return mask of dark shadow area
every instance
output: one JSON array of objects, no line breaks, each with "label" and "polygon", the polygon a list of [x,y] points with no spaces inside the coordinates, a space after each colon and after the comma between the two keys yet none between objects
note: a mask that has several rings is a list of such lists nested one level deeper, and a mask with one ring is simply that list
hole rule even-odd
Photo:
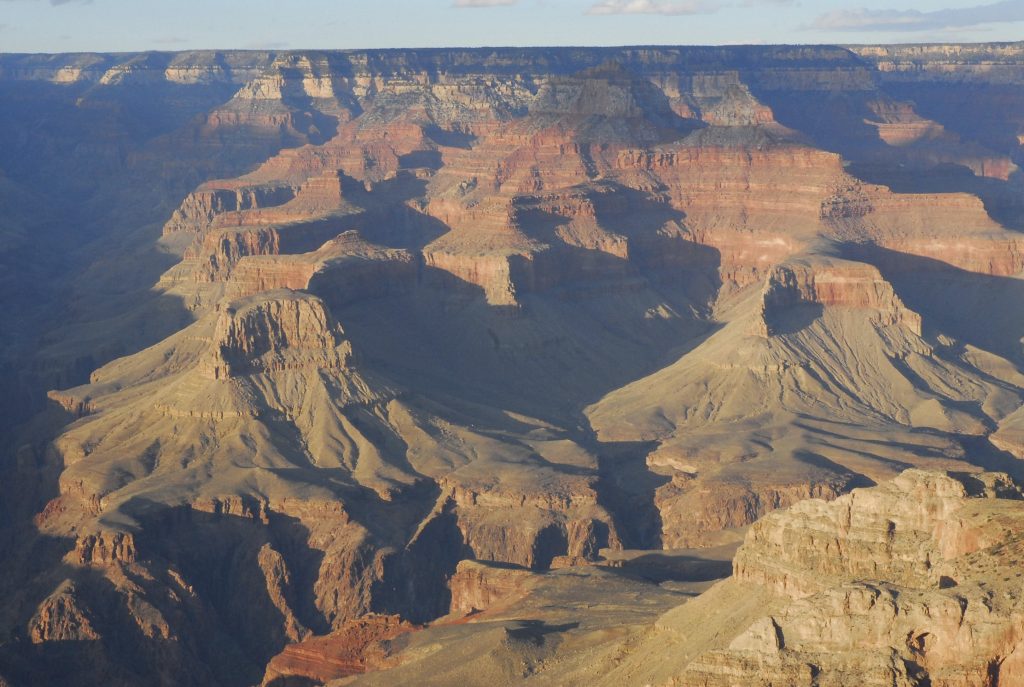
[{"label": "dark shadow area", "polygon": [[1019,172],[1005,180],[977,175],[965,165],[946,163],[924,169],[893,165],[885,165],[866,163],[850,164],[847,170],[851,175],[869,183],[887,186],[895,193],[910,194],[965,193],[977,196],[982,202],[988,215],[1003,226],[1016,231],[1024,231],[1024,180]]},{"label": "dark shadow area", "polygon": [[939,123],[946,129],[959,135],[968,141],[975,141],[997,152],[1012,158],[1018,164],[1024,163],[1024,158],[1018,138],[1020,124],[1019,113],[1024,110],[1024,94],[1019,86],[1014,84],[985,83],[973,84],[962,80],[953,84],[939,80],[915,82],[903,79],[890,84],[883,73],[881,80],[883,90],[897,98],[913,101],[916,112]]},{"label": "dark shadow area", "polygon": [[[0,149],[0,167],[13,177],[45,182],[43,168],[56,167],[55,156],[64,155],[73,160],[86,152],[81,146],[93,143],[92,153],[100,150],[119,151],[121,155],[103,155],[92,161],[94,172],[108,172],[107,165],[124,163],[128,152],[175,130],[191,126],[195,119],[230,99],[238,87],[228,83],[182,85],[164,81],[158,84],[96,85],[87,83],[63,84],[25,80],[14,81],[2,80],[0,84],[0,124],[0,140],[6,145]],[[85,179],[79,179],[71,188],[85,185]]]},{"label": "dark shadow area", "polygon": [[470,149],[476,140],[476,136],[469,133],[452,129],[443,129],[436,125],[432,124],[424,127],[424,133],[433,141],[439,145],[446,147],[464,149]]},{"label": "dark shadow area", "polygon": [[543,643],[546,636],[563,633],[579,627],[580,622],[572,622],[560,624],[549,624],[544,621],[531,619],[518,621],[518,627],[506,629],[507,634],[510,639],[522,641],[528,641],[539,644]]},{"label": "dark shadow area", "polygon": [[987,437],[975,437],[960,435],[955,437],[963,447],[970,462],[981,467],[986,471],[1003,472],[1009,475],[1018,484],[1024,484],[1024,462],[1009,452],[999,449],[990,442]]},{"label": "dark shadow area", "polygon": [[[292,222],[278,226],[278,233],[280,237],[280,253],[284,255],[309,253],[317,250],[326,242],[344,232],[353,229],[356,224],[358,215],[341,215],[327,217],[313,220]],[[247,231],[244,227],[241,231]]]},{"label": "dark shadow area", "polygon": [[975,497],[979,497],[987,495],[991,490],[997,498],[1013,500],[1020,500],[1023,498],[1021,492],[1014,486],[999,482],[993,484],[989,484],[970,473],[958,472],[951,473],[951,475],[965,486],[968,496]]},{"label": "dark shadow area", "polygon": [[[328,220],[334,222],[338,232],[355,229],[369,242],[386,247],[419,250],[442,235],[449,232],[450,228],[439,220],[410,206],[407,202],[425,196],[427,180],[418,177],[406,170],[401,170],[395,177],[369,184],[340,173],[343,194],[347,200],[363,210]],[[314,242],[306,241],[299,247],[282,252],[306,252],[320,246],[309,247]],[[433,156],[434,151],[420,151],[412,155]]]},{"label": "dark shadow area", "polygon": [[[894,447],[905,451],[909,454],[921,457],[942,460],[948,458],[942,449],[929,449],[927,446],[896,441],[889,439],[871,439],[843,434],[841,430],[846,427],[855,430],[863,429],[863,426],[834,422],[825,423],[819,418],[813,418],[816,424],[809,424],[806,417],[802,417],[793,426],[814,433],[824,438],[833,440],[832,446],[839,447],[857,445],[858,452],[888,466],[893,470],[900,471],[913,467],[910,463],[887,458],[872,452],[872,449],[890,448]],[[942,434],[933,430],[923,429],[911,430],[907,429],[913,433],[934,436]],[[835,425],[835,429],[825,429],[829,425]]]},{"label": "dark shadow area", "polygon": [[643,555],[604,566],[608,571],[627,578],[659,584],[669,581],[682,582],[707,582],[728,577],[732,572],[732,560],[715,560],[688,555],[656,552]]},{"label": "dark shadow area", "polygon": [[[656,290],[639,275],[624,290],[603,274],[628,275],[628,262],[603,252],[567,247],[542,253],[534,258],[508,261],[519,305],[487,304],[483,288],[444,270],[421,263],[417,284],[411,293],[347,305],[335,314],[366,363],[391,377],[401,377],[403,387],[435,398],[454,396],[493,407],[495,397],[501,399],[502,407],[533,417],[543,417],[556,408],[561,422],[569,411],[575,425],[578,410],[607,392],[656,369],[667,352],[705,332],[707,325],[689,316],[690,301],[679,288],[660,287]],[[647,314],[667,301],[685,316],[676,318],[652,318]]]},{"label": "dark shadow area", "polygon": [[279,651],[287,640],[281,629],[284,617],[268,593],[277,584],[284,601],[303,625],[318,633],[328,632],[330,625],[316,605],[312,584],[299,584],[317,580],[324,553],[310,546],[310,532],[298,519],[266,509],[264,504],[252,497],[239,497],[229,502],[212,500],[210,513],[186,506],[171,507],[141,498],[130,501],[122,509],[140,522],[142,534],[137,537],[136,545],[139,559],[153,561],[157,568],[177,569],[195,590],[195,596],[218,614],[220,630],[234,637],[246,655],[253,658],[253,670],[262,670],[269,658]]},{"label": "dark shadow area", "polygon": [[399,297],[407,295],[415,288],[419,265],[397,261],[362,260],[357,258],[326,262],[310,279],[306,290],[322,299],[332,311],[337,312],[354,303],[390,297]]},{"label": "dark shadow area", "polygon": [[[32,428],[20,432],[0,432],[0,536],[10,535],[16,540],[23,530],[34,530],[31,524],[34,516],[42,511],[49,502],[59,495],[59,477],[64,467],[63,462],[50,445],[50,440],[79,417],[52,400],[47,399],[43,408],[34,419]],[[22,550],[18,547],[1,550]]]},{"label": "dark shadow area", "polygon": [[438,219],[403,204],[396,204],[382,208],[375,208],[356,218],[354,223],[359,228],[360,232],[368,241],[382,246],[418,250],[450,231],[449,227]]},{"label": "dark shadow area", "polygon": [[533,570],[549,570],[554,557],[568,554],[568,538],[564,527],[552,524],[545,527],[539,532],[533,543]]},{"label": "dark shadow area", "polygon": [[766,301],[766,309],[764,315],[765,322],[771,335],[789,335],[797,333],[808,327],[821,317],[824,312],[824,308],[821,304],[801,302],[788,305],[777,305],[770,307]]},{"label": "dark shadow area", "polygon": [[[14,288],[1,290],[0,303],[13,325],[4,334],[2,367],[15,369],[5,380],[16,403],[2,405],[4,426],[13,426],[42,409],[45,390],[82,384],[92,370],[112,359],[142,349],[182,327],[192,317],[177,299],[163,297],[150,291],[160,274],[177,261],[178,256],[155,248],[161,225],[187,194],[206,179],[241,174],[286,146],[307,142],[282,131],[255,131],[250,125],[223,124],[213,133],[207,130],[207,114],[227,102],[238,89],[234,83],[176,84],[169,81],[146,85],[130,79],[121,84],[57,84],[30,80],[0,81],[0,167],[9,183],[0,187],[0,207],[6,217],[33,217],[21,241],[0,256],[0,268]],[[146,68],[158,68],[172,57],[169,53],[148,53],[130,58]]]},{"label": "dark shadow area", "polygon": [[624,255],[571,244],[565,238],[571,235],[571,219],[543,208],[543,197],[517,196],[514,220],[519,228],[530,237],[553,247],[551,251],[536,255],[534,273],[545,272],[558,275],[557,280],[530,278],[526,260],[517,261],[520,279],[512,279],[518,286],[521,282],[527,291],[542,291],[558,287],[571,288],[612,280],[641,279],[653,289],[665,288],[676,300],[687,300],[699,310],[704,310],[716,296],[722,284],[718,270],[722,259],[717,249],[691,241],[684,237],[685,213],[672,207],[664,198],[614,182],[602,182],[592,187],[579,187],[577,192],[593,209],[597,227],[611,236],[623,237],[626,242],[618,248]]},{"label": "dark shadow area", "polygon": [[[188,507],[170,507],[141,499],[127,506],[144,525],[136,539],[137,549],[122,560],[97,565],[68,566],[60,558],[76,545],[72,538],[54,538],[36,532],[24,539],[38,566],[18,569],[24,580],[16,594],[5,596],[4,625],[0,630],[0,672],[15,685],[133,686],[142,684],[239,686],[259,683],[268,660],[286,645],[285,618],[277,604],[284,600],[305,626],[322,633],[330,628],[313,605],[311,579],[315,579],[323,554],[307,546],[309,532],[293,518],[271,513],[267,522],[259,522],[260,505],[249,501],[250,516],[198,511]],[[287,572],[275,571],[275,560],[267,555],[268,547],[278,552]],[[283,600],[270,597],[276,584]],[[37,616],[35,610],[41,603],[47,610]]]},{"label": "dark shadow area", "polygon": [[356,231],[368,242],[385,247],[419,249],[450,230],[444,223],[407,205],[405,201],[422,196],[425,191],[425,181],[403,171],[397,177],[373,184],[369,191],[360,182],[344,176],[342,182],[345,195],[362,209],[357,211],[322,215],[314,219],[287,220],[273,225],[242,225],[236,229],[225,228],[226,234],[266,230],[268,226],[273,226],[280,238],[278,248],[281,255],[296,255],[316,251],[326,242],[347,231]]},{"label": "dark shadow area", "polygon": [[599,462],[599,475],[596,489],[599,504],[611,514],[624,547],[631,549],[660,549],[662,545],[662,522],[660,512],[655,504],[655,494],[658,488],[669,482],[671,478],[651,472],[646,463],[647,456],[655,447],[654,442],[619,442],[601,444],[596,448]]},{"label": "dark shadow area", "polygon": [[[907,676],[912,681],[912,684],[922,687],[932,687],[932,681],[927,670],[918,663],[907,659],[902,659],[904,664]],[[921,638],[923,642],[923,636],[927,636],[926,632]]]},{"label": "dark shadow area", "polygon": [[[317,54],[319,58],[324,59],[329,67],[329,73],[336,78],[341,77],[352,81],[356,76],[356,70],[350,55],[335,51],[328,51]],[[363,108],[355,94],[345,89],[333,88],[333,93],[338,100],[349,112],[353,119],[363,114]]]},{"label": "dark shadow area", "polygon": [[[944,398],[941,404],[945,407],[952,408],[972,417],[989,431],[995,431],[996,423],[984,411],[982,401],[960,401]],[[939,397],[943,396],[941,389],[936,389],[917,373],[904,360],[893,359],[892,364],[900,373],[907,380],[917,389],[924,392]]]},{"label": "dark shadow area", "polygon": [[[50,575],[67,575],[77,611],[88,616],[91,629],[102,631],[102,636],[50,640],[36,643],[23,635],[0,645],[0,671],[13,685],[74,685],[82,687],[132,687],[143,684],[217,685],[226,687],[247,684],[231,676],[230,671],[244,669],[245,659],[232,644],[217,642],[204,657],[198,641],[211,638],[185,635],[172,640],[144,635],[126,605],[123,593],[98,571],[86,568],[66,569],[58,566],[47,571]],[[41,579],[36,586],[40,595],[47,594]],[[59,584],[59,578],[48,576],[45,581]],[[221,672],[208,666],[219,664]]]},{"label": "dark shadow area", "polygon": [[1024,335],[1024,281],[1010,277],[992,276],[964,270],[938,260],[895,251],[867,244],[859,245],[846,244],[842,252],[850,258],[875,265],[907,306],[921,315],[926,334],[945,333],[963,342],[997,354],[1020,366],[1024,363],[1021,340]]},{"label": "dark shadow area", "polygon": [[[750,88],[757,98],[771,107],[779,123],[806,135],[817,147],[838,153],[851,163],[847,168],[848,173],[866,182],[888,186],[896,193],[968,193],[980,197],[989,215],[1005,227],[1019,231],[1024,230],[1024,190],[1019,172],[1007,181],[996,177],[1004,172],[994,169],[977,175],[964,164],[970,162],[984,166],[986,151],[965,143],[963,149],[951,148],[947,142],[926,140],[904,146],[887,144],[875,123],[882,123],[886,120],[868,105],[886,96],[884,90],[847,90],[836,92],[770,90],[759,87],[756,79],[750,79]],[[910,104],[917,113],[958,133],[967,141],[976,140],[993,147],[993,153],[1022,161],[1013,122],[1009,117],[1001,121],[997,115],[984,116],[958,92],[927,93],[928,85],[907,94],[902,90],[912,84],[901,81],[892,98],[899,103],[924,94],[924,107],[914,98]],[[965,122],[982,122],[978,128],[967,126]]]},{"label": "dark shadow area", "polygon": [[357,432],[386,457],[388,464],[394,466],[409,476],[417,474],[407,459],[408,451],[408,445],[394,429],[376,413],[370,409],[359,405],[353,405],[344,409],[343,413]]},{"label": "dark shadow area", "polygon": [[312,98],[306,92],[304,86],[304,74],[302,68],[280,67],[279,69],[282,79],[281,99],[283,103],[295,110],[292,117],[292,125],[307,137],[309,142],[315,145],[323,143],[333,137],[337,132],[338,119],[334,116],[323,113],[316,106]]},{"label": "dark shadow area", "polygon": [[385,558],[383,577],[373,587],[374,610],[383,613],[396,613],[415,623],[424,623],[444,615],[448,612],[452,596],[448,584],[460,560],[473,558],[472,552],[465,543],[454,512],[449,508],[430,519],[404,549],[392,553]]},{"label": "dark shadow area", "polygon": [[869,122],[878,121],[878,115],[868,107],[868,103],[879,98],[879,92],[871,90],[789,90],[764,88],[756,77],[752,75],[744,79],[754,96],[771,108],[776,120],[781,124],[805,135],[818,147],[837,153],[850,160],[861,160],[872,155],[886,153],[890,147],[880,138],[878,126],[872,126]]},{"label": "dark shadow area", "polygon": [[321,687],[322,683],[321,681],[299,675],[286,675],[277,677],[268,682],[266,687]]},{"label": "dark shadow area", "polygon": [[809,451],[795,451],[794,456],[795,460],[814,469],[836,477],[842,482],[844,492],[857,488],[871,487],[877,485],[874,481],[864,475],[853,473],[847,468],[819,454]]},{"label": "dark shadow area", "polygon": [[442,164],[442,159],[440,151],[430,150],[418,150],[406,154],[399,157],[399,164],[402,169],[427,169],[435,171],[441,168]]}]

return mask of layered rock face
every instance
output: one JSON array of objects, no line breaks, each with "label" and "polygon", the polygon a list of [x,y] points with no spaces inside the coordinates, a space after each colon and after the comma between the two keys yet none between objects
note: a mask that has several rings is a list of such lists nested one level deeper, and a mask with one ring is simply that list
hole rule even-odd
[{"label": "layered rock face", "polygon": [[383,665],[386,652],[381,646],[417,628],[393,616],[379,616],[373,615],[352,622],[328,636],[309,639],[305,642],[289,645],[269,662],[261,685],[271,686],[303,682],[321,684],[378,668]]},{"label": "layered rock face", "polygon": [[450,610],[453,615],[463,616],[474,613],[487,610],[502,602],[509,603],[524,586],[531,577],[529,571],[513,568],[501,568],[478,563],[473,561],[462,561],[450,581],[452,596],[450,606]]},{"label": "layered rock face", "polygon": [[779,333],[773,323],[778,318],[784,318],[785,310],[802,305],[870,310],[877,312],[876,323],[881,326],[902,325],[917,335],[921,335],[921,317],[907,308],[875,267],[863,264],[838,262],[815,265],[801,264],[784,264],[776,266],[766,280],[763,295],[764,336],[768,337]]},{"label": "layered rock face", "polygon": [[[575,592],[552,594],[560,583],[557,572],[543,576],[464,562],[453,580],[453,608],[473,633],[452,632],[453,615],[394,647],[386,663],[347,684],[392,686],[419,672],[426,684],[442,684],[445,678],[470,685],[582,683],[600,685],[852,685],[1016,685],[1020,682],[1022,603],[1018,565],[1024,504],[1020,487],[1003,473],[954,474],[911,469],[881,486],[855,490],[831,502],[812,499],[767,515],[754,524],[734,557],[732,576],[677,604],[654,620],[575,636],[572,624],[558,626],[549,620],[552,613],[590,618],[591,627],[619,601],[617,584],[601,576],[602,564],[575,572]],[[528,643],[495,642],[486,635],[504,619],[527,610],[543,620],[547,636]],[[527,671],[501,670],[476,657],[485,651]],[[647,581],[646,598],[652,600],[667,590]],[[429,669],[449,659],[442,678]],[[691,552],[678,552],[679,560],[696,561]],[[632,608],[643,613],[642,592]],[[466,656],[471,666],[451,659]],[[679,584],[690,575],[680,571]]]},{"label": "layered rock face", "polygon": [[[913,467],[972,472],[1022,454],[1021,244],[1020,127],[1016,97],[1022,81],[1019,45],[967,49],[814,47],[209,53],[1,57],[0,202],[0,268],[16,324],[0,355],[0,372],[24,393],[6,401],[24,418],[50,388],[51,408],[13,434],[2,462],[5,502],[11,550],[22,551],[0,591],[14,601],[0,617],[0,674],[17,680],[138,682],[153,674],[169,683],[246,684],[292,679],[322,682],[378,667],[414,625],[513,599],[522,580],[565,579],[621,549],[670,549],[728,543],[759,518],[808,498],[830,500]],[[773,570],[740,556],[736,577],[766,595],[821,592],[782,547]],[[68,116],[66,126],[28,124],[46,108]],[[958,552],[960,530],[933,534],[942,552]],[[857,576],[866,569],[842,566],[828,574]],[[509,625],[506,645],[529,634]]]},{"label": "layered rock face", "polygon": [[288,299],[241,301],[228,306],[218,320],[213,334],[214,346],[212,360],[207,363],[207,371],[216,379],[239,376],[248,372],[270,372],[313,367],[324,369],[341,369],[346,363],[336,352],[340,339],[339,332],[329,320],[329,315],[320,303],[313,301]]},{"label": "layered rock face", "polygon": [[734,561],[735,579],[765,586],[795,598],[810,596],[829,586],[834,578],[880,579],[913,587],[952,587],[957,583],[948,562],[1004,542],[1007,532],[1000,526],[983,527],[972,521],[973,512],[961,513],[968,498],[1021,500],[1019,488],[1005,475],[985,473],[957,478],[938,473],[909,470],[885,485],[872,489],[858,489],[829,503],[819,500],[804,501],[778,514],[768,515],[752,527]]},{"label": "layered rock face", "polygon": [[1004,475],[987,473],[955,477],[947,474],[907,471],[889,484],[843,496],[830,504],[812,500],[765,517],[752,528],[734,563],[734,583],[756,585],[791,599],[779,612],[754,621],[725,647],[700,654],[679,678],[683,684],[725,685],[757,679],[766,684],[844,684],[853,678],[870,684],[931,685],[1020,684],[1022,660],[1020,644],[1021,602],[1015,559],[1019,546],[1017,528],[1023,513],[1020,489]]}]

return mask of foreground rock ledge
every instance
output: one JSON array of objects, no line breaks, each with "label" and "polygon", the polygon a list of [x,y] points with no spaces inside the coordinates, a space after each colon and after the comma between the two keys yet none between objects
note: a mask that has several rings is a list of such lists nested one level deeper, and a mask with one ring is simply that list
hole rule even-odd
[{"label": "foreground rock ledge", "polygon": [[1024,685],[1024,592],[1021,569],[1023,509],[1020,490],[1005,475],[994,473],[967,475],[908,470],[891,482],[871,489],[859,489],[830,503],[812,499],[767,516],[752,527],[735,560],[733,578],[720,586],[755,585],[783,599],[776,612],[753,620],[728,645],[702,653],[685,669],[677,685],[920,685]]},{"label": "foreground rock ledge", "polygon": [[[521,664],[531,666],[527,673],[487,673],[487,684],[659,685],[677,687],[909,686],[955,687],[1024,685],[1024,572],[1024,505],[1019,487],[1003,473],[947,473],[911,469],[883,485],[856,490],[831,502],[811,499],[763,517],[750,529],[735,558],[733,575],[697,597],[666,612],[652,625],[626,632],[614,652],[599,645],[608,635],[595,632],[590,639],[547,639],[522,649]],[[441,627],[427,628],[410,648],[394,654],[390,669],[347,679],[332,685],[398,685],[442,654],[452,659],[477,651],[488,626],[485,622],[476,633],[458,637]],[[485,684],[480,675],[454,667],[444,678],[468,685]],[[581,581],[577,603],[587,609],[602,597],[602,589],[584,589]],[[543,584],[513,603],[525,613],[538,606],[530,600]],[[545,653],[544,661],[529,663],[530,651]],[[427,675],[420,684],[440,684]],[[463,578],[473,571],[459,568]]]}]

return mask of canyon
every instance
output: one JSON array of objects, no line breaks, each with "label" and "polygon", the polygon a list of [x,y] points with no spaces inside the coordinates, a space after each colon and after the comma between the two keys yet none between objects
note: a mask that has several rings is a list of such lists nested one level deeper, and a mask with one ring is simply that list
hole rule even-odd
[{"label": "canyon", "polygon": [[[573,569],[544,574],[520,570],[511,581],[507,571],[463,563],[452,581],[452,614],[397,641],[375,645],[385,656],[372,672],[326,681],[330,685],[468,684],[719,685],[943,685],[1016,685],[1021,683],[1021,623],[1020,520],[1024,513],[1020,487],[1004,473],[951,473],[910,469],[884,485],[856,489],[832,501],[809,499],[767,515],[752,526],[734,555],[731,576],[712,566],[732,554],[732,549],[678,550],[659,554],[661,577],[652,564],[634,556]],[[566,593],[568,585],[600,584],[600,597]],[[465,616],[466,600],[486,605]]]},{"label": "canyon", "polygon": [[1024,239],[1024,43],[963,45],[572,48],[0,55],[0,381],[0,548],[0,685],[200,685],[429,684],[841,685],[857,674],[865,684],[1012,685],[1023,673],[1016,535],[1024,473]]}]

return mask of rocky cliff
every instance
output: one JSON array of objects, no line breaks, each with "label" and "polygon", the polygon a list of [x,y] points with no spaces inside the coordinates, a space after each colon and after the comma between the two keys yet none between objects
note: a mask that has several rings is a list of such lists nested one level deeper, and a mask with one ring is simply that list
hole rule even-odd
[{"label": "rocky cliff", "polygon": [[[574,573],[571,592],[556,572],[543,575],[464,562],[452,582],[454,614],[394,645],[385,663],[346,684],[387,686],[419,674],[425,684],[561,684],[698,686],[731,685],[847,685],[857,681],[872,685],[1017,685],[1020,679],[1021,597],[1019,587],[1019,526],[1024,510],[1020,487],[1003,473],[949,473],[908,470],[886,484],[854,491],[830,502],[814,498],[769,514],[754,524],[736,553],[731,578],[699,586],[701,561],[689,551],[666,555],[658,568],[643,568],[642,557],[619,556]],[[644,590],[631,605],[637,625],[618,615],[615,627],[594,628],[621,602],[622,583],[602,576],[616,569]],[[493,629],[517,613],[529,612],[543,630],[518,643],[513,632],[493,638]],[[661,596],[672,588],[692,594],[653,620],[641,620],[645,605],[672,601]],[[590,632],[578,632],[579,623],[557,624],[554,619],[587,618]],[[473,632],[455,631],[468,624]]]},{"label": "rocky cliff", "polygon": [[[420,642],[411,626],[539,589],[593,576],[635,600],[631,570],[662,576],[641,564],[595,568],[604,558],[734,541],[756,520],[732,581],[766,602],[823,592],[834,576],[865,576],[867,564],[830,556],[811,571],[787,553],[818,545],[808,530],[836,525],[823,499],[859,509],[865,484],[886,482],[910,467],[969,473],[981,468],[1017,471],[1024,381],[1019,312],[1022,256],[1020,45],[983,46],[642,48],[232,52],[0,56],[0,305],[12,324],[0,350],[5,415],[0,544],[18,555],[0,581],[0,673],[10,682],[135,684],[152,674],[169,683],[246,684],[292,678],[317,682],[390,664],[394,645]],[[851,595],[849,605],[899,610],[891,587],[962,579],[938,561],[967,556],[975,521],[936,533],[906,513],[922,540],[901,558],[874,545],[875,523],[844,531],[824,544],[868,561],[888,552],[886,585]],[[907,625],[889,621],[872,671],[901,679],[953,670],[886,649]],[[503,622],[494,632],[501,657],[533,645],[529,666],[543,664],[545,628]],[[711,681],[763,658],[717,647],[702,660]],[[949,494],[916,487],[934,519],[968,498],[939,478]],[[772,510],[789,507],[816,524],[771,535]],[[994,644],[967,641],[951,626],[941,630],[981,661]],[[772,629],[761,622],[747,644],[766,653]],[[487,647],[479,664],[504,676],[510,668]],[[767,664],[785,673],[794,659],[780,645]],[[933,569],[911,565],[926,552]],[[658,587],[662,601],[684,592]]]},{"label": "rocky cliff", "polygon": [[829,504],[811,500],[765,518],[752,528],[734,563],[734,583],[760,586],[789,599],[778,613],[754,621],[724,648],[701,653],[680,677],[682,684],[731,684],[756,676],[766,684],[843,684],[855,677],[870,684],[933,685],[1018,684],[1021,678],[1020,625],[1022,618],[1015,560],[1017,523],[1021,515],[1020,490],[1003,474],[960,476],[908,471],[885,486],[854,492]]}]

